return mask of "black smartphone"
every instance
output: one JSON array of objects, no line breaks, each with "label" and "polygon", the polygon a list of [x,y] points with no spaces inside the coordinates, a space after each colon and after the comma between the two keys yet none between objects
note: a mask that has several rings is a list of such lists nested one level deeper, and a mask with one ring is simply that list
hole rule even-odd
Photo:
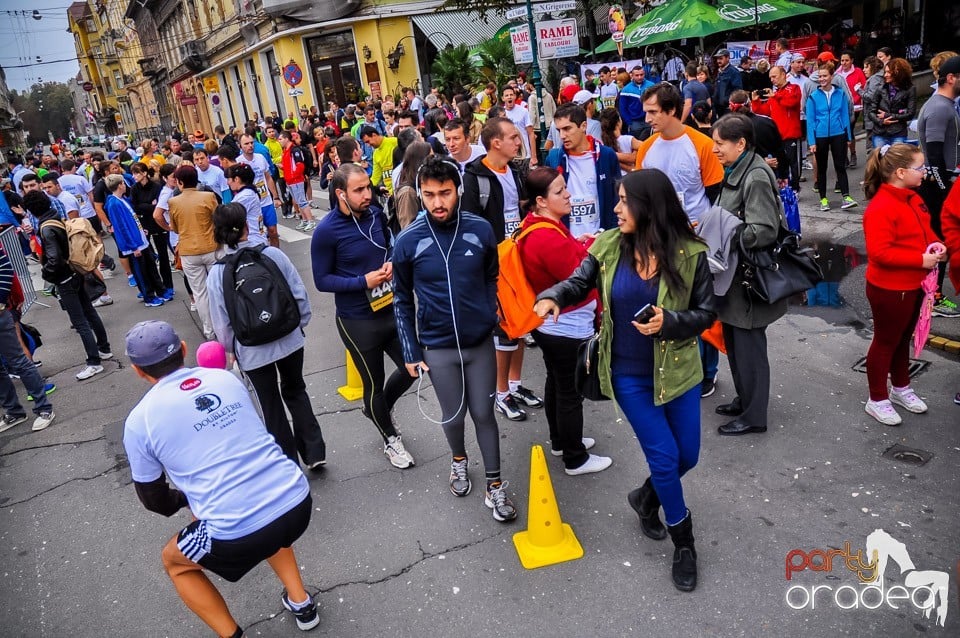
[{"label": "black smartphone", "polygon": [[638,323],[643,324],[647,323],[655,316],[654,305],[648,303],[635,313],[634,320]]}]

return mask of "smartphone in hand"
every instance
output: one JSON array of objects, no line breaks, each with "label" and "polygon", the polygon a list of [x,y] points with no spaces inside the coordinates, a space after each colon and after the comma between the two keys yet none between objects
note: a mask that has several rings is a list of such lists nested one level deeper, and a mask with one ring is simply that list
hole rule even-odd
[{"label": "smartphone in hand", "polygon": [[648,303],[635,313],[634,319],[637,323],[644,324],[648,323],[652,319],[655,314],[654,305]]}]

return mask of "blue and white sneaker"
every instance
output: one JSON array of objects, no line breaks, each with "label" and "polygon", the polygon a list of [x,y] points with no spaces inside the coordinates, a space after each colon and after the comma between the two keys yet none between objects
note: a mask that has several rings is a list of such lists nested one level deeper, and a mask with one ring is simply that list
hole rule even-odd
[{"label": "blue and white sneaker", "polygon": [[281,602],[284,608],[294,614],[297,626],[300,630],[305,631],[312,629],[320,623],[320,620],[316,605],[312,597],[308,597],[308,600],[296,606],[291,602],[285,589],[281,596]]},{"label": "blue and white sneaker", "polygon": [[151,307],[151,308],[163,306],[164,304],[164,299],[157,297],[150,297],[143,303],[147,307]]},{"label": "blue and white sneaker", "polygon": [[175,291],[172,287],[168,289],[166,289],[162,295],[163,301],[169,301],[173,300],[175,295]]}]

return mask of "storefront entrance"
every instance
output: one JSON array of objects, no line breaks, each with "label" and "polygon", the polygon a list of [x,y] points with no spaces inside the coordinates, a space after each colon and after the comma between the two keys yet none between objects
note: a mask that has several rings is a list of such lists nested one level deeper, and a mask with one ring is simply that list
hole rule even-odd
[{"label": "storefront entrance", "polygon": [[323,111],[329,101],[335,101],[341,108],[347,104],[356,104],[359,100],[359,91],[361,87],[361,78],[353,46],[353,37],[351,31],[329,34],[307,40],[307,44],[315,94],[313,103]]}]

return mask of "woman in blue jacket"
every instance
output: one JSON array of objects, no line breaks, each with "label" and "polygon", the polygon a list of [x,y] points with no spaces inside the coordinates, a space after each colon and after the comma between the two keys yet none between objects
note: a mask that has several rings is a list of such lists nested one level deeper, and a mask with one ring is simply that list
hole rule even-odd
[{"label": "woman in blue jacket", "polygon": [[154,252],[132,206],[124,196],[127,190],[127,185],[124,177],[120,175],[109,175],[104,178],[105,186],[110,194],[106,199],[104,207],[113,229],[114,237],[121,256],[128,258],[135,281],[145,305],[149,307],[163,306],[166,289],[159,273]]},{"label": "woman in blue jacket", "polygon": [[832,84],[836,65],[832,62],[823,62],[819,67],[817,80],[818,88],[811,92],[806,102],[807,139],[810,150],[815,154],[817,165],[817,183],[820,199],[820,211],[830,211],[830,202],[826,195],[827,183],[826,179],[828,154],[832,156],[837,175],[837,184],[842,196],[841,209],[848,209],[858,206],[857,202],[851,197],[846,169],[846,147],[852,136],[849,114],[849,99],[845,91],[839,90]]}]

